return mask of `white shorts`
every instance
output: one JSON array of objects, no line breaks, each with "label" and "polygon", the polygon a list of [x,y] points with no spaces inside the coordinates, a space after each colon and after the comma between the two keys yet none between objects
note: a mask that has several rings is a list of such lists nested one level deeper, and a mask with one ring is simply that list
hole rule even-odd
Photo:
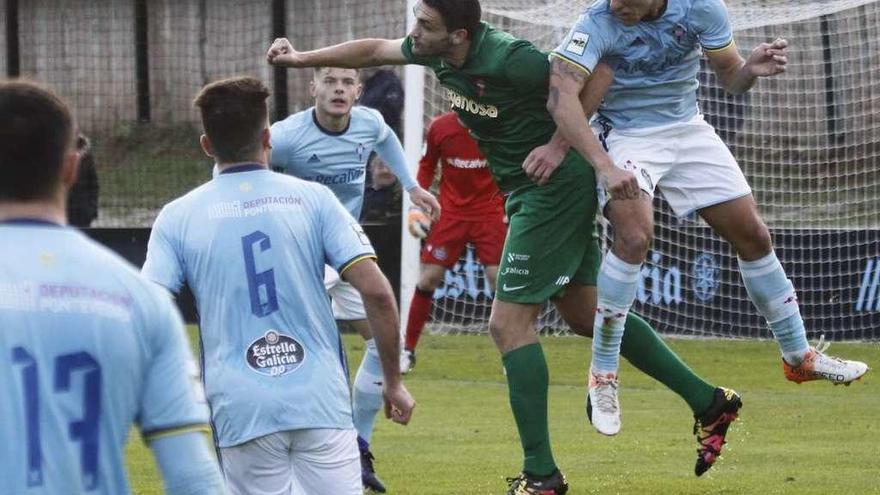
[{"label": "white shorts", "polygon": [[[668,203],[679,217],[685,217],[698,210],[751,194],[751,189],[735,159],[711,126],[703,120],[702,115],[698,114],[689,121],[648,128],[619,130],[615,128],[604,134],[600,129],[595,129],[617,167],[634,172],[642,190],[653,197],[655,188],[659,188]],[[603,210],[608,200],[606,192],[599,188],[600,205]]]},{"label": "white shorts", "polygon": [[324,280],[325,288],[331,298],[334,318],[338,320],[362,320],[366,319],[366,314],[363,301],[359,292],[350,284],[344,281],[334,269],[329,266],[325,265],[325,273]]},{"label": "white shorts", "polygon": [[220,449],[220,461],[227,488],[232,495],[363,495],[361,476],[360,458],[357,442],[357,435],[355,429],[305,429],[279,432],[261,437],[236,446]]}]

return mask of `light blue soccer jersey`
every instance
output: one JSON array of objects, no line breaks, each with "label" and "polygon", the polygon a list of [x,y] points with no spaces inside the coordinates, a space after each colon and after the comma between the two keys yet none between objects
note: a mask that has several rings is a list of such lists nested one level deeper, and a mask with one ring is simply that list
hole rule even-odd
[{"label": "light blue soccer jersey", "polygon": [[696,95],[700,50],[713,51],[725,49],[734,42],[725,4],[720,0],[668,0],[665,12],[656,20],[625,26],[612,13],[607,0],[598,0],[582,15],[559,47],[552,52],[551,56],[562,58],[588,71],[592,71],[600,60],[607,62],[614,70],[614,80],[598,110],[599,121],[620,129],[655,126],[690,120],[698,111]]},{"label": "light blue soccer jersey", "polygon": [[363,203],[366,168],[371,152],[375,150],[400,179],[405,191],[417,185],[408,169],[397,137],[377,110],[355,105],[352,109],[348,128],[337,133],[320,127],[313,107],[294,114],[271,126],[271,142],[272,146],[271,169],[309,181],[321,183],[329,187],[353,217],[359,219]]},{"label": "light blue soccer jersey", "polygon": [[203,376],[218,446],[229,447],[278,431],[317,428],[352,428],[349,388],[343,365],[341,343],[323,281],[325,263],[341,272],[366,257],[374,257],[373,249],[362,229],[326,187],[280,174],[250,164],[224,171],[211,181],[165,206],[154,224],[143,272],[148,278],[175,292],[186,282],[195,295],[200,316]]},{"label": "light blue soccer jersey", "polygon": [[129,494],[125,471],[124,446],[134,421],[147,439],[192,429],[207,429],[208,411],[192,374],[195,368],[179,315],[167,293],[142,277],[128,263],[73,229],[36,222],[0,222],[0,439],[0,494]]}]

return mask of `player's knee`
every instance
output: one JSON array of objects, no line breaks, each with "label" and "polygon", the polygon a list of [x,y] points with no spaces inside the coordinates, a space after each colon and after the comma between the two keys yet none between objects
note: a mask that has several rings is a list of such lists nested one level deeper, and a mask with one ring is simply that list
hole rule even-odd
[{"label": "player's knee", "polygon": [[653,234],[650,230],[638,228],[616,231],[614,241],[615,251],[619,251],[633,258],[644,258],[653,240]]},{"label": "player's knee", "polygon": [[760,220],[743,227],[734,246],[737,253],[740,257],[747,259],[756,259],[766,255],[772,250],[772,240],[769,230],[765,224]]}]

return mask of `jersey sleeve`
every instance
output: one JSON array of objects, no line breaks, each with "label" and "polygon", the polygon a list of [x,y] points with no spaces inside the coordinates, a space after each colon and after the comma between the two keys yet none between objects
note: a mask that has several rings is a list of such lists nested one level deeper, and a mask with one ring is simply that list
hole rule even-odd
[{"label": "jersey sleeve", "polygon": [[507,76],[513,85],[521,90],[533,90],[546,91],[549,78],[549,61],[546,52],[541,51],[530,42],[523,40],[518,40],[511,44],[508,50],[505,62]]},{"label": "jersey sleeve", "polygon": [[440,146],[438,140],[438,134],[439,120],[435,120],[430,126],[427,134],[424,154],[419,162],[419,167],[417,175],[417,180],[419,184],[423,189],[428,190],[431,186],[434,180],[436,173],[436,169],[441,156]]},{"label": "jersey sleeve", "polygon": [[596,14],[587,13],[582,15],[558,47],[549,56],[565,60],[591,74],[598,62],[603,58],[611,54],[614,38],[613,31],[607,22],[605,16]]},{"label": "jersey sleeve", "polygon": [[149,292],[155,302],[153,309],[145,314],[147,356],[146,375],[139,408],[138,420],[142,434],[146,440],[192,431],[207,431],[208,413],[196,366],[185,335],[183,323],[179,313],[168,294],[157,288],[150,288]]},{"label": "jersey sleeve", "polygon": [[269,166],[271,170],[283,172],[287,167],[287,160],[293,150],[293,143],[289,136],[288,128],[281,122],[274,123],[270,128],[270,141],[271,149]]},{"label": "jersey sleeve", "polygon": [[159,214],[153,226],[148,243],[146,259],[141,273],[147,278],[173,292],[178,292],[184,281],[184,267],[179,246],[179,241],[174,232],[174,221],[172,213],[166,205]]},{"label": "jersey sleeve", "polygon": [[368,258],[376,258],[374,250],[369,239],[359,224],[345,209],[332,192],[324,186],[316,185],[319,189],[320,209],[319,221],[325,259],[325,263],[332,266],[341,276],[345,270],[361,260]]},{"label": "jersey sleeve", "polygon": [[732,45],[733,41],[733,34],[726,7],[722,0],[698,0],[694,5],[691,11],[691,19],[698,36],[701,45],[705,51],[715,51],[722,50]]}]

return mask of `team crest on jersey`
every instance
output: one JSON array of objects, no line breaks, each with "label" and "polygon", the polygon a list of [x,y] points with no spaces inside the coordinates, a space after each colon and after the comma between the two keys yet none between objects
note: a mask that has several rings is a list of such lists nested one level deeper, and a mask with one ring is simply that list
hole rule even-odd
[{"label": "team crest on jersey", "polygon": [[573,53],[580,56],[584,54],[589,38],[589,34],[583,32],[575,31],[572,35],[571,39],[566,47],[566,51]]},{"label": "team crest on jersey", "polygon": [[680,25],[676,25],[672,30],[672,34],[675,39],[680,43],[684,42],[684,40],[686,33],[685,29]]},{"label": "team crest on jersey", "polygon": [[297,370],[302,364],[305,358],[303,345],[291,337],[281,334],[274,330],[269,330],[260,338],[250,344],[246,352],[246,360],[249,367],[258,373],[269,376],[281,376]]},{"label": "team crest on jersey", "polygon": [[357,147],[356,152],[358,156],[360,161],[364,161],[364,156],[363,156],[366,150],[366,148],[363,143],[359,143]]}]

